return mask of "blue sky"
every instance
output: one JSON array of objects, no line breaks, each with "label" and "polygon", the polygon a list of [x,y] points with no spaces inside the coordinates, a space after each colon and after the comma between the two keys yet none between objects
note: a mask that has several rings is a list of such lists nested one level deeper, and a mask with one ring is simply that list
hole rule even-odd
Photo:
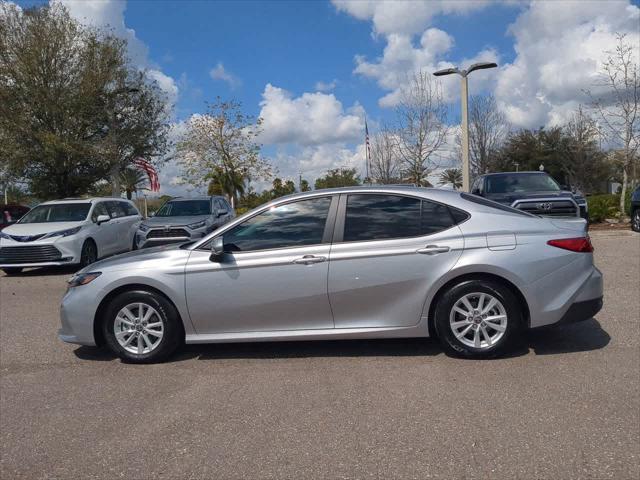
[{"label": "blue sky", "polygon": [[[217,97],[240,100],[246,113],[264,118],[263,151],[284,178],[296,178],[299,171],[312,180],[333,166],[364,167],[364,117],[366,113],[372,135],[383,124],[394,124],[394,108],[407,75],[419,70],[430,72],[453,64],[464,66],[475,61],[498,61],[499,69],[475,72],[470,78],[470,94],[493,94],[513,128],[531,128],[564,123],[580,104],[588,102],[583,90],[592,87],[607,50],[615,46],[615,33],[625,33],[632,43],[640,44],[640,11],[637,0],[562,0],[545,2],[478,0],[383,1],[379,0],[275,1],[197,1],[51,0],[63,2],[79,21],[109,28],[128,40],[132,61],[158,81],[173,104],[173,135],[177,140],[192,115],[205,111],[205,101]],[[455,164],[455,134],[459,119],[459,84],[455,77],[444,77],[442,87],[451,108],[449,144],[439,153],[439,163]],[[185,187],[177,185],[181,167],[174,162],[162,168],[163,193],[183,193]],[[44,3],[18,1],[21,6]]]}]

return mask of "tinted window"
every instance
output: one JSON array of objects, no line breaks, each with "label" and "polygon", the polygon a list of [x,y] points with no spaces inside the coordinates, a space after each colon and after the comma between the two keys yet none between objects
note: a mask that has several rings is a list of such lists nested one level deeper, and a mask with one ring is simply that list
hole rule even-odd
[{"label": "tinted window", "polygon": [[358,241],[388,239],[419,236],[431,234],[451,227],[454,223],[448,208],[444,205],[414,198],[394,195],[383,195],[362,194],[348,196],[343,241]]},{"label": "tinted window", "polygon": [[20,219],[19,223],[23,224],[32,223],[65,222],[84,221],[87,217],[91,204],[89,203],[63,203],[57,204],[41,205],[33,209]]},{"label": "tinted window", "polygon": [[560,191],[560,186],[554,179],[547,175],[542,173],[519,173],[519,174],[487,176],[486,185],[486,193],[493,194],[518,193],[522,192],[543,191]]},{"label": "tinted window", "polygon": [[229,251],[247,251],[320,244],[322,240],[331,200],[328,196],[290,203],[269,209],[247,220],[224,234],[225,249]]},{"label": "tinted window", "polygon": [[93,222],[97,222],[97,217],[101,215],[105,215],[109,216],[109,214],[105,206],[104,202],[100,202],[95,205],[93,210],[91,216]]},{"label": "tinted window", "polygon": [[531,214],[487,199],[486,198],[468,194],[466,193],[460,193],[461,197],[466,200],[475,203],[496,209],[508,212],[522,215],[527,216],[536,216]]},{"label": "tinted window", "polygon": [[106,202],[107,208],[112,219],[113,218],[118,218],[123,217],[127,215],[123,207],[122,206],[122,202],[110,201],[111,202]]},{"label": "tinted window", "polygon": [[130,203],[126,202],[119,202],[127,215],[128,216],[135,216],[139,215],[139,213],[135,207]]},{"label": "tinted window", "polygon": [[207,199],[208,200],[188,200],[170,201],[166,203],[160,208],[156,214],[157,217],[184,216],[194,216],[207,215],[211,214],[211,201]]}]

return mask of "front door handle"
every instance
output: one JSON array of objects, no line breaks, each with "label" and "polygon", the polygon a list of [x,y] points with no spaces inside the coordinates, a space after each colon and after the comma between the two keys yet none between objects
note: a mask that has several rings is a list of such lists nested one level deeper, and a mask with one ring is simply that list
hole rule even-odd
[{"label": "front door handle", "polygon": [[450,251],[450,247],[446,246],[428,245],[425,247],[417,250],[416,252],[422,254],[432,255],[441,253],[445,253]]},{"label": "front door handle", "polygon": [[325,262],[326,261],[326,257],[310,255],[306,255],[302,257],[294,260],[293,259],[293,263],[296,264],[308,265]]}]

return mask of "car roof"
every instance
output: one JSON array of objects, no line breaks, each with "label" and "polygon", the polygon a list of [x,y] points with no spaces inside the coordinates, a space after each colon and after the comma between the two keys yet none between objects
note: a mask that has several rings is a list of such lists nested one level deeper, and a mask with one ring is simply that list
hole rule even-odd
[{"label": "car roof", "polygon": [[222,198],[224,197],[216,196],[195,196],[193,197],[176,197],[169,200],[168,199],[169,202],[180,201],[184,201],[203,200],[210,200],[213,198]]},{"label": "car roof", "polygon": [[483,177],[494,176],[518,175],[523,174],[531,174],[548,175],[548,173],[547,172],[539,171],[519,171],[517,172],[497,172],[485,174],[482,175]]},{"label": "car roof", "polygon": [[61,204],[80,203],[93,203],[99,201],[119,201],[132,202],[129,200],[124,198],[118,197],[89,197],[87,198],[68,198],[57,200],[52,200],[43,202],[39,205]]},{"label": "car roof", "polygon": [[402,194],[412,196],[419,196],[425,198],[443,202],[443,203],[456,202],[460,200],[460,192],[455,190],[436,188],[418,187],[411,185],[371,185],[369,186],[358,186],[320,189],[306,192],[296,193],[279,198],[269,203],[279,203],[283,200],[290,201],[288,200],[301,199],[316,196],[333,195],[347,193],[391,193]]}]

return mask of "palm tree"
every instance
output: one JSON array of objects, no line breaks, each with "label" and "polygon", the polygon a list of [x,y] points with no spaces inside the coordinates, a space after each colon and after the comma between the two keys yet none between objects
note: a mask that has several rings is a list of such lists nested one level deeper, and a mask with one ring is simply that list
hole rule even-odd
[{"label": "palm tree", "polygon": [[125,191],[128,199],[132,200],[132,194],[141,190],[147,188],[147,175],[142,171],[132,168],[127,168],[120,173],[119,180],[122,187]]},{"label": "palm tree", "polygon": [[439,185],[446,185],[451,184],[454,190],[461,188],[463,183],[462,178],[462,173],[460,169],[446,169],[440,173],[439,180]]},{"label": "palm tree", "polygon": [[236,206],[238,199],[238,197],[243,195],[245,191],[245,176],[237,171],[231,170],[224,170],[218,167],[213,174],[209,175],[210,180],[208,190],[209,195],[225,195],[230,199],[232,207]]}]

